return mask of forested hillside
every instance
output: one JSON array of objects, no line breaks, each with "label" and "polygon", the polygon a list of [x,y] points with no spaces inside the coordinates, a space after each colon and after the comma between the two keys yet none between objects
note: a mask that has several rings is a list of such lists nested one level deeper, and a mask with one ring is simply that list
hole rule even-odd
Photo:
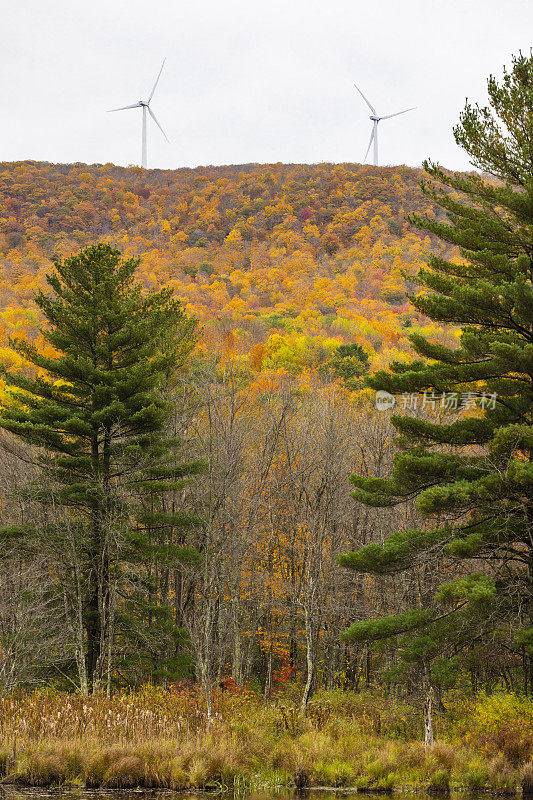
[{"label": "forested hillside", "polygon": [[138,276],[147,288],[167,284],[204,326],[203,342],[249,358],[255,369],[280,365],[299,371],[304,366],[318,366],[339,343],[359,342],[372,357],[380,353],[379,365],[404,343],[405,330],[421,323],[405,302],[405,290],[412,288],[407,276],[416,274],[432,242],[406,222],[407,213],[435,212],[419,187],[421,172],[405,167],[376,168],[358,165],[249,165],[164,171],[112,166],[61,165],[27,162],[0,166],[0,298],[3,306],[4,336],[21,330],[34,331],[36,319],[30,297],[54,258],[63,257],[96,240],[112,241],[125,255],[141,256]]}]

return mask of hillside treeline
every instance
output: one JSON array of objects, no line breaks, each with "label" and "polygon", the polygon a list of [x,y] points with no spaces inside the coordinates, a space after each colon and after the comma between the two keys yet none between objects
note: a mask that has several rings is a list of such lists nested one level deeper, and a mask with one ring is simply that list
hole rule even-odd
[{"label": "hillside treeline", "polygon": [[203,326],[203,344],[208,348],[228,348],[242,359],[249,359],[257,369],[281,366],[297,371],[318,365],[338,344],[358,342],[380,365],[405,346],[406,334],[425,322],[406,305],[405,292],[414,288],[410,280],[424,263],[432,238],[407,223],[407,213],[442,214],[418,187],[422,172],[405,167],[376,168],[358,165],[252,165],[145,172],[136,168],[22,162],[2,165],[0,173],[0,295],[4,337],[22,331],[36,334],[36,322],[31,293],[42,284],[51,259],[61,258],[100,239],[111,242],[126,256],[142,256],[138,276],[147,289],[167,284]]}]

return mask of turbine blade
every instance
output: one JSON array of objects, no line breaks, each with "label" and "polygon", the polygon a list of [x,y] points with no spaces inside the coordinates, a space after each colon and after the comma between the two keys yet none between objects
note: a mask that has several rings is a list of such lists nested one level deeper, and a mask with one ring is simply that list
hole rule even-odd
[{"label": "turbine blade", "polygon": [[158,84],[166,59],[163,59],[163,61],[159,72],[152,90],[147,102],[150,103],[151,100],[154,94],[156,88]]},{"label": "turbine blade", "polygon": [[134,104],[123,107],[112,109],[107,111],[109,112],[106,113],[109,113],[117,111],[131,109],[141,107],[141,105],[139,102]]},{"label": "turbine blade", "polygon": [[148,105],[147,108],[150,115],[163,134],[166,140],[170,143],[170,142],[165,132],[160,124],[157,119],[155,115],[152,111]]},{"label": "turbine blade", "polygon": [[402,111],[392,114],[380,117],[380,119],[385,119],[392,118],[392,117],[406,113],[409,111],[416,109],[418,107],[412,107]]},{"label": "turbine blade", "polygon": [[354,82],[354,85],[357,90],[364,100],[372,112],[375,116],[378,116],[376,111],[375,109],[356,84]]},{"label": "turbine blade", "polygon": [[374,125],[373,124],[371,135],[369,142],[363,161],[363,163],[365,163],[373,141],[376,130],[376,126]]}]

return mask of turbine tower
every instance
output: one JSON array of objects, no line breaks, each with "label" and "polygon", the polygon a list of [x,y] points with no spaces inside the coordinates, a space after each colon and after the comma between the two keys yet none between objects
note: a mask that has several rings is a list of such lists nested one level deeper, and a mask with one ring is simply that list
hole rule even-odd
[{"label": "turbine tower", "polygon": [[373,162],[376,167],[378,164],[378,125],[381,120],[388,119],[415,109],[417,107],[412,107],[389,115],[381,116],[378,115],[376,110],[356,84],[353,84],[372,112],[369,119],[373,122],[371,136],[363,161],[364,163],[366,160],[372,143],[374,144],[373,153]]},{"label": "turbine tower", "polygon": [[164,59],[157,77],[151,92],[147,100],[139,100],[137,103],[123,107],[110,110],[109,114],[116,111],[138,108],[142,108],[142,147],[141,166],[146,169],[147,167],[147,114],[149,114],[161,131],[168,143],[169,139],[150,107],[150,104],[161,75],[165,63]]}]

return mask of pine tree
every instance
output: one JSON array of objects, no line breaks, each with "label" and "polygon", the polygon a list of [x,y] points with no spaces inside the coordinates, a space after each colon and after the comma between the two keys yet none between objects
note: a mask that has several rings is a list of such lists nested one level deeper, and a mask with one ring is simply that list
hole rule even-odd
[{"label": "pine tree", "polygon": [[[45,320],[42,331],[50,348],[45,353],[26,340],[13,341],[12,345],[28,364],[26,371],[4,373],[11,400],[0,412],[0,426],[33,446],[43,472],[38,496],[44,510],[40,525],[19,530],[20,536],[47,538],[74,548],[81,612],[77,659],[81,689],[98,689],[106,673],[109,687],[114,652],[119,648],[126,660],[148,643],[148,627],[161,620],[177,647],[181,632],[169,629],[168,609],[154,599],[153,572],[159,563],[176,566],[197,556],[194,551],[184,546],[183,532],[195,522],[191,514],[175,505],[185,478],[201,469],[199,463],[179,463],[179,442],[167,436],[167,422],[172,406],[166,389],[173,374],[183,367],[195,339],[195,321],[187,318],[168,289],[144,293],[134,278],[137,259],[122,259],[119,251],[106,244],[98,244],[55,264],[55,271],[47,277],[51,292],[37,294],[36,302]],[[45,510],[52,500],[62,513],[55,517]],[[163,501],[170,493],[175,501],[169,511]],[[62,586],[65,597],[75,596]]]},{"label": "pine tree", "polygon": [[368,372],[370,364],[369,354],[357,343],[344,344],[337,347],[328,361],[320,368],[320,372],[326,375],[330,375],[342,380],[347,387],[352,390],[357,389],[362,387],[362,376]]},{"label": "pine tree", "polygon": [[[445,218],[413,217],[411,221],[448,244],[459,248],[461,258],[433,256],[417,278],[423,290],[410,300],[416,309],[437,322],[461,327],[459,347],[451,349],[415,333],[410,338],[418,358],[410,363],[393,363],[389,372],[377,372],[368,385],[394,394],[427,392],[440,399],[445,395],[445,416],[441,421],[393,415],[399,446],[389,479],[353,477],[355,499],[375,508],[393,506],[416,498],[417,508],[427,520],[417,530],[397,531],[381,544],[370,544],[341,558],[342,565],[361,572],[386,576],[412,569],[430,553],[459,568],[456,579],[444,582],[426,603],[390,617],[354,623],[344,636],[351,641],[399,638],[407,658],[427,660],[439,653],[458,654],[495,635],[514,655],[514,664],[518,666],[524,653],[529,664],[529,689],[533,689],[533,58],[520,54],[499,83],[492,75],[488,81],[489,107],[467,104],[454,131],[457,143],[465,149],[478,173],[450,173],[431,162],[424,165],[428,175],[423,190],[444,209]],[[505,630],[513,634],[504,640]]]}]

